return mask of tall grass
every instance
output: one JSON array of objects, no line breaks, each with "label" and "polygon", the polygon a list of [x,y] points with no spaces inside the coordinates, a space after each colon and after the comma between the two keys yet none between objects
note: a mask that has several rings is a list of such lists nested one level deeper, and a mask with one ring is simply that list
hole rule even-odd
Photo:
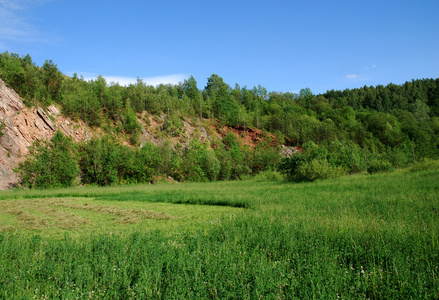
[{"label": "tall grass", "polygon": [[[0,299],[20,298],[159,299],[301,299],[306,298],[337,299],[434,299],[439,297],[439,168],[435,165],[409,170],[399,170],[392,173],[363,176],[352,176],[310,183],[294,184],[278,181],[253,180],[237,182],[122,187],[98,190],[76,189],[40,192],[39,196],[50,197],[94,195],[102,203],[152,203],[161,202],[194,204],[244,206],[244,213],[224,215],[202,230],[194,231],[183,228],[166,235],[166,229],[110,232],[103,228],[93,233],[74,235],[67,231],[61,236],[50,238],[41,233],[25,234],[19,230],[0,233]],[[17,198],[37,198],[38,191],[21,192]]]}]

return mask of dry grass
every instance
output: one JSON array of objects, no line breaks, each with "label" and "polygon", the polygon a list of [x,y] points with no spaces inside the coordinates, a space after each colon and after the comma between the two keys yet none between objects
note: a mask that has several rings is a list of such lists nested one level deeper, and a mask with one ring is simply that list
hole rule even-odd
[{"label": "dry grass", "polygon": [[126,209],[118,207],[106,206],[95,205],[86,203],[82,204],[72,204],[63,202],[65,203],[56,203],[55,205],[60,207],[64,207],[79,210],[86,210],[120,217],[115,221],[118,223],[136,223],[143,219],[148,219],[169,220],[174,218],[168,214],[164,213],[140,209]]},{"label": "dry grass", "polygon": [[77,203],[76,199],[67,198],[59,199],[38,199],[12,200],[0,201],[0,220],[4,220],[0,225],[0,232],[9,231],[16,229],[39,230],[53,227],[65,230],[73,229],[92,223],[89,219],[80,214],[83,211],[91,211],[99,214],[108,215],[115,219],[114,222],[124,224],[126,223],[133,224],[145,219],[169,220],[173,217],[165,213],[141,209],[127,209],[119,207],[96,205],[86,203],[82,204]]},{"label": "dry grass", "polygon": [[36,231],[45,236],[56,237],[63,237],[66,231],[78,236],[85,234],[100,232],[110,232],[117,233],[137,231],[162,231],[166,234],[171,234],[182,230],[189,231],[196,231],[205,230],[214,223],[242,212],[242,208],[223,206],[179,204],[142,201],[122,201],[102,200],[91,197],[75,197],[68,196],[64,197],[19,199],[0,200],[0,232],[16,231],[18,233],[27,233],[34,234]]},{"label": "dry grass", "polygon": [[3,213],[4,214],[11,215],[15,216],[18,222],[20,227],[24,228],[35,229],[41,229],[47,226],[48,222],[46,218],[41,217],[30,212],[29,211],[29,206],[27,205],[23,207],[18,206],[7,202],[9,201],[4,202],[0,203],[0,207]]}]

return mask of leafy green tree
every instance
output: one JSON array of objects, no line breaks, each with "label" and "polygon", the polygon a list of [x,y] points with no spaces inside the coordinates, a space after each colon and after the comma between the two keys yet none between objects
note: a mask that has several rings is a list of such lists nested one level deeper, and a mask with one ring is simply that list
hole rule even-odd
[{"label": "leafy green tree", "polygon": [[380,113],[375,111],[375,112],[368,114],[364,121],[367,125],[367,129],[377,138],[384,144],[392,147],[398,145],[402,140],[401,128],[400,124],[395,116],[388,114],[384,113]]},{"label": "leafy green tree", "polygon": [[319,179],[324,179],[337,177],[346,174],[346,170],[340,165],[334,165],[327,159],[330,159],[330,153],[325,147],[319,146],[312,142],[308,142],[303,145],[302,152],[294,154],[288,158],[284,158],[280,166],[281,171],[291,180],[296,181],[313,181]]},{"label": "leafy green tree", "polygon": [[262,171],[266,171],[268,170],[273,171],[277,171],[282,158],[280,151],[280,146],[272,146],[265,140],[257,144],[257,146],[252,150],[253,162],[251,167],[253,172],[251,173],[256,174]]},{"label": "leafy green tree", "polygon": [[44,80],[48,92],[50,96],[46,103],[49,104],[53,101],[58,102],[61,98],[61,88],[63,79],[62,75],[55,64],[54,64],[52,60],[46,60],[43,66]]},{"label": "leafy green tree", "polygon": [[196,140],[192,140],[189,146],[184,150],[183,155],[182,167],[185,180],[190,181],[197,181],[199,182],[204,181],[208,181],[207,175],[203,167],[204,154],[203,152],[207,151],[200,142]]},{"label": "leafy green tree", "polygon": [[115,121],[119,120],[120,116],[120,112],[123,106],[124,87],[121,86],[117,83],[110,83],[110,85],[108,88],[108,92],[106,93],[106,97],[104,98],[104,102],[102,105],[104,109],[107,116],[114,121]]},{"label": "leafy green tree", "polygon": [[310,109],[311,107],[312,98],[314,97],[313,93],[311,92],[310,88],[303,88],[305,89],[301,89],[299,93],[300,96],[299,101],[301,101],[306,109]]},{"label": "leafy green tree", "polygon": [[173,178],[178,181],[183,180],[182,161],[183,160],[181,150],[181,144],[177,144],[174,151],[169,142],[165,141],[162,145],[159,146],[158,153],[160,157],[160,163],[158,167],[159,173],[167,176],[171,176]]},{"label": "leafy green tree", "polygon": [[70,137],[66,137],[58,130],[50,141],[37,141],[29,148],[29,152],[25,161],[19,164],[18,171],[20,174],[23,185],[29,188],[40,188],[63,187],[72,186],[77,178],[79,174],[78,155],[77,148]]},{"label": "leafy green tree", "polygon": [[183,84],[183,88],[184,92],[190,99],[197,100],[199,95],[199,92],[195,78],[191,75],[187,80],[185,79]]},{"label": "leafy green tree", "polygon": [[138,141],[138,137],[141,131],[141,126],[137,119],[136,113],[135,112],[132,108],[130,103],[130,99],[127,99],[125,105],[124,130],[129,134],[130,134],[130,138],[131,144],[136,145]]},{"label": "leafy green tree", "polygon": [[158,147],[150,143],[146,143],[143,147],[134,149],[130,147],[123,146],[119,146],[118,175],[120,183],[139,183],[154,182],[159,174],[159,166],[161,163]]},{"label": "leafy green tree", "polygon": [[231,164],[231,179],[239,179],[251,173],[251,169],[249,165],[248,152],[244,151],[240,148],[238,143],[233,143],[229,149],[227,150],[230,154]]},{"label": "leafy green tree", "polygon": [[120,145],[111,136],[104,136],[102,139],[94,138],[87,142],[86,142],[81,145],[81,157],[79,162],[82,176],[82,182],[86,184],[96,184],[102,186],[117,184],[119,181],[118,170],[120,157]]},{"label": "leafy green tree", "polygon": [[187,80],[185,79],[183,84],[183,88],[184,94],[190,102],[194,112],[196,112],[199,117],[202,118],[203,112],[203,98],[197,86],[197,83],[194,77],[191,75]]},{"label": "leafy green tree", "polygon": [[102,106],[93,90],[94,81],[87,82],[80,79],[68,79],[63,82],[62,104],[64,113],[69,116],[76,119],[81,119],[88,123],[91,126],[100,126],[102,122]]},{"label": "leafy green tree", "polygon": [[26,91],[25,82],[25,72],[19,57],[17,54],[5,52],[5,53],[0,54],[0,75],[3,80],[10,86],[15,89],[17,93],[24,96]]},{"label": "leafy green tree", "polygon": [[412,105],[412,111],[417,120],[421,122],[428,120],[429,116],[430,110],[429,106],[427,105],[425,100],[417,99],[416,100]]},{"label": "leafy green tree", "polygon": [[329,153],[328,154],[327,159],[330,164],[334,166],[340,166],[349,173],[357,173],[366,170],[367,164],[367,155],[363,149],[356,144],[350,141],[345,141],[341,142],[336,140],[329,143],[328,148]]},{"label": "leafy green tree", "polygon": [[208,79],[207,85],[205,88],[206,93],[210,100],[213,104],[214,114],[220,120],[231,125],[238,125],[239,121],[239,115],[240,107],[238,103],[231,95],[231,90],[229,86],[223,81],[223,79],[216,74],[212,74]]}]

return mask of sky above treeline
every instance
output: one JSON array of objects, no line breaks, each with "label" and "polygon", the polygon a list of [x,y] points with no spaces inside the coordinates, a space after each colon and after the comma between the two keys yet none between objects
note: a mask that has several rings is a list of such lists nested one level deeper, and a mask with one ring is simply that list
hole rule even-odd
[{"label": "sky above treeline", "polygon": [[197,81],[199,89],[203,89],[210,74],[218,74],[233,88],[237,84],[251,88],[260,84],[269,91],[296,92],[308,86],[315,95],[335,88],[335,90],[390,83],[400,84],[415,79],[439,77],[439,0],[395,1],[353,1],[235,0],[231,1],[187,0],[138,1],[90,0],[0,0],[0,51],[14,52],[23,55],[30,54],[36,64],[42,66],[46,59],[51,59],[63,73],[70,76],[75,73],[91,80],[102,74],[109,82],[118,82],[122,85],[133,83],[139,78],[148,84],[170,83],[175,84],[193,75]]}]

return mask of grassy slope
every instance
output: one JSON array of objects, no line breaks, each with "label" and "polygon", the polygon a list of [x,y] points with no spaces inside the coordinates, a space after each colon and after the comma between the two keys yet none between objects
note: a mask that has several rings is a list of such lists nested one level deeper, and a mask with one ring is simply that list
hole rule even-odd
[{"label": "grassy slope", "polygon": [[[0,298],[58,298],[241,298],[245,299],[266,298],[314,298],[331,299],[338,298],[423,298],[430,299],[439,297],[439,167],[435,164],[416,171],[400,170],[393,173],[368,176],[352,176],[319,182],[299,184],[256,179],[250,181],[100,188],[79,188],[45,191],[10,191],[1,194],[3,208],[21,202],[12,209],[18,210],[28,203],[27,213],[38,217],[43,224],[30,231],[15,214],[0,213],[0,222],[4,232],[0,234]],[[63,227],[45,211],[60,208],[58,202],[65,204],[60,211],[82,218],[85,222]],[[146,211],[167,214],[170,219],[144,218],[135,214]],[[85,202],[96,209],[83,209]]]}]

